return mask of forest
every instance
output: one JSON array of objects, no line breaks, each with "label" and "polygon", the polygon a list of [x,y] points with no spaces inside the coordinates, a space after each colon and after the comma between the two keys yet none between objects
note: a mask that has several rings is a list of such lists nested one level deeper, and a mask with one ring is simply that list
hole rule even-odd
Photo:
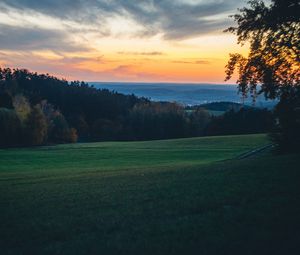
[{"label": "forest", "polygon": [[246,107],[239,108],[233,107],[222,116],[215,116],[209,112],[209,108],[196,106],[191,109],[175,103],[163,102],[155,102],[133,95],[125,95],[105,89],[97,89],[84,82],[74,81],[70,82],[45,74],[37,74],[24,69],[14,69],[6,68],[0,70],[0,147],[23,146],[34,146],[39,145],[77,142],[119,140],[144,140],[165,139],[213,135],[258,133],[271,131],[274,120],[271,111]]}]

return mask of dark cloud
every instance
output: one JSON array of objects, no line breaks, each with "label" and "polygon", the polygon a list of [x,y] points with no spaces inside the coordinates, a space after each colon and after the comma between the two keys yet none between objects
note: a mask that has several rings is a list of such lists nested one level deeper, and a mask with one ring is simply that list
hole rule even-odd
[{"label": "dark cloud", "polygon": [[62,55],[62,58],[58,60],[60,64],[65,65],[67,65],[75,67],[85,62],[92,62],[96,63],[100,65],[101,64],[105,64],[109,61],[106,60],[105,61],[103,56],[97,57],[70,57]]},{"label": "dark cloud", "polygon": [[79,51],[88,50],[85,46],[79,45],[75,43],[66,35],[64,31],[47,29],[18,27],[0,24],[0,46],[2,50],[16,50],[14,49],[23,50],[45,50],[49,49],[55,51],[61,51],[65,52],[72,51]]},{"label": "dark cloud", "polygon": [[[227,13],[234,13],[237,8],[245,4],[239,0],[201,0],[197,1],[173,0],[141,0],[139,1],[125,0],[46,0],[40,1],[32,0],[1,0],[8,6],[25,11],[29,10],[63,19],[89,24],[97,25],[99,28],[99,32],[103,35],[105,23],[105,18],[117,15],[124,16],[134,20],[144,27],[143,31],[139,31],[139,36],[149,36],[162,33],[166,39],[182,39],[189,38],[217,31],[220,32],[229,25],[230,21],[227,17]],[[219,16],[225,13],[224,17]]]},{"label": "dark cloud", "polygon": [[[60,18],[64,18],[71,17],[72,14],[80,13],[84,6],[84,1],[78,0],[44,0],[40,1],[32,0],[3,0],[1,1],[10,7],[25,11],[31,10],[40,13],[46,14],[51,16],[55,16]],[[85,1],[88,2],[93,2],[91,1]],[[75,15],[74,18],[76,17]]]},{"label": "dark cloud", "polygon": [[132,65],[120,65],[116,67],[109,71],[109,72],[124,73],[124,72],[127,73],[132,67]]},{"label": "dark cloud", "polygon": [[180,60],[176,61],[172,61],[172,63],[185,64],[193,64],[206,65],[211,63],[210,61],[206,60],[198,60],[194,61],[184,60]]},{"label": "dark cloud", "polygon": [[120,55],[132,55],[147,56],[157,56],[166,55],[162,52],[155,51],[149,52],[133,52],[129,51],[125,52],[122,51],[117,53]]},{"label": "dark cloud", "polygon": [[[190,4],[183,0],[181,1],[168,0],[160,1],[142,1],[137,4],[132,1],[127,0],[123,6],[127,13],[140,23],[142,23],[146,29],[143,31],[144,35],[155,34],[160,32],[163,33],[166,39],[183,39],[205,34],[212,32],[220,32],[229,25],[230,20],[228,19],[227,15],[221,18],[216,16],[230,12],[234,12],[239,5],[240,1],[234,0],[218,0],[194,1],[194,4]],[[152,3],[148,7],[142,3]]]}]

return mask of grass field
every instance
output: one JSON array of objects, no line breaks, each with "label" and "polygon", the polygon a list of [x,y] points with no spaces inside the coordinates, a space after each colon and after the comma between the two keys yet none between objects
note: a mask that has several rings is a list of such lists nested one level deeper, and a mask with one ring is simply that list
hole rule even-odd
[{"label": "grass field", "polygon": [[0,254],[256,254],[300,254],[300,186],[299,155],[274,156],[267,154],[243,160],[233,159],[242,153],[269,143],[264,135],[248,135],[250,136],[213,137],[144,142],[112,142],[65,145],[35,148],[0,150]]}]

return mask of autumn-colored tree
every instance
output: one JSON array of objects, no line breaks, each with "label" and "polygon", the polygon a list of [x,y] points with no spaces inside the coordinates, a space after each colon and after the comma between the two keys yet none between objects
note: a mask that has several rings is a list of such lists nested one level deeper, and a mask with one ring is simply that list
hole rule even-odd
[{"label": "autumn-colored tree", "polygon": [[16,113],[21,121],[22,122],[24,122],[27,118],[31,111],[31,107],[27,99],[27,98],[22,95],[18,94],[20,95],[16,95],[13,99],[13,106],[15,110]]},{"label": "autumn-colored tree", "polygon": [[48,128],[46,118],[41,109],[40,105],[37,105],[32,108],[32,110],[28,116],[25,123],[26,124],[26,128],[25,135],[26,133],[25,139],[28,144],[33,145],[39,145],[43,144],[46,140],[47,136],[47,132]]},{"label": "autumn-colored tree", "polygon": [[67,142],[74,143],[76,143],[78,139],[78,137],[77,130],[74,128],[70,128],[68,134],[67,138]]}]

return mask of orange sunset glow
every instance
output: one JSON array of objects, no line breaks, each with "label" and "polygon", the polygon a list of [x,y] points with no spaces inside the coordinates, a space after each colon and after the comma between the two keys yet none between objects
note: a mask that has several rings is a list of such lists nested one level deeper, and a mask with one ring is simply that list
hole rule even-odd
[{"label": "orange sunset glow", "polygon": [[235,12],[243,3],[236,0],[226,1],[212,0],[208,1],[200,0],[162,1],[158,2],[154,1],[125,2],[119,1],[67,1],[17,1],[4,1],[0,2],[0,65],[4,67],[25,68],[39,72],[46,72],[62,78],[90,81],[163,82],[218,83],[224,83],[224,69],[230,52],[236,52],[247,53],[247,47],[238,46],[234,35],[222,31],[232,24],[232,19],[228,16]]}]

